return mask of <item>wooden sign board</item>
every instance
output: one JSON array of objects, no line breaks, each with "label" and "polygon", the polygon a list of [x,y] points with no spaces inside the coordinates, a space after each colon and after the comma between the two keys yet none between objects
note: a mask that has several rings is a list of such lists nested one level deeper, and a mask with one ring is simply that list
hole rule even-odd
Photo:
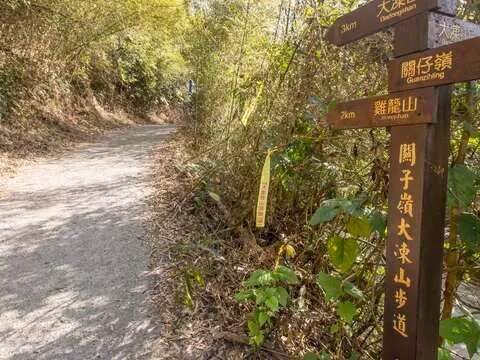
[{"label": "wooden sign board", "polygon": [[377,127],[386,127],[400,125],[407,125],[427,123],[432,123],[434,118],[434,112],[437,106],[435,96],[435,92],[433,88],[426,88],[417,90],[375,97],[337,104],[327,115],[327,121],[333,128],[340,129],[368,128]]},{"label": "wooden sign board", "polygon": [[[443,249],[447,185],[451,105],[451,86],[441,86],[436,88],[437,106],[434,123],[425,125],[399,126],[391,128],[390,168],[389,177],[389,212],[388,224],[386,284],[384,323],[384,341],[383,360],[436,360],[439,343],[439,327],[441,291],[442,285]],[[421,51],[431,45],[429,37],[433,34],[426,31],[429,27],[429,18],[422,15],[417,17],[414,21],[408,20],[396,26],[395,33],[409,35],[396,39],[396,55],[407,49],[411,51]],[[411,68],[412,72],[422,70],[426,61],[440,68],[439,59],[435,64],[435,55],[421,62],[421,67]],[[414,59],[422,58],[423,54],[410,56]]]},{"label": "wooden sign board", "polygon": [[[449,104],[445,104],[441,116],[432,133],[431,126],[419,125],[392,128],[389,198],[389,222],[387,248],[387,263],[384,326],[384,350],[383,359],[413,360],[417,359],[434,360],[438,343],[438,336],[443,243],[442,239],[444,230],[446,188],[448,161],[448,144],[449,122],[445,115],[449,115]],[[449,88],[443,90],[444,100],[449,100]]]},{"label": "wooden sign board", "polygon": [[[394,49],[396,57],[403,56],[415,52],[436,48],[471,39],[480,36],[480,25],[436,13],[428,12],[407,20],[395,29],[395,45]],[[412,45],[418,43],[418,37],[423,38],[421,42],[425,45],[420,49]],[[412,28],[420,29],[420,31],[411,31]]]},{"label": "wooden sign board", "polygon": [[417,318],[418,289],[420,277],[419,272],[421,241],[421,218],[424,206],[429,206],[423,203],[423,176],[425,127],[419,126],[418,128],[408,127],[401,129],[394,129],[401,134],[393,138],[391,145],[391,159],[389,197],[389,221],[387,249],[386,257],[388,271],[386,281],[385,312],[385,345],[386,359],[413,359],[416,352]]},{"label": "wooden sign board", "polygon": [[434,9],[449,14],[454,14],[455,10],[450,0],[403,0],[399,1],[391,0],[374,0],[338,19],[329,29],[326,35],[326,39],[330,42],[338,46],[346,44],[362,38],[382,30],[414,16]]},{"label": "wooden sign board", "polygon": [[443,85],[480,79],[480,38],[475,38],[439,48],[403,57],[390,61],[388,66],[389,76],[389,91],[394,92],[426,87]]},{"label": "wooden sign board", "polygon": [[429,13],[429,34],[431,34],[429,48],[436,48],[471,39],[480,36],[480,25],[459,19],[434,13]]}]

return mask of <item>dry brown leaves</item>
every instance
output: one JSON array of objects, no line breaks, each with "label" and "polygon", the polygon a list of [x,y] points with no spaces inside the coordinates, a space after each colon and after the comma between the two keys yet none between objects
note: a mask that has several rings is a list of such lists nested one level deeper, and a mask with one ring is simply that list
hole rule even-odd
[{"label": "dry brown leaves", "polygon": [[46,156],[56,155],[69,148],[76,143],[89,140],[107,131],[149,121],[127,113],[121,109],[114,109],[108,110],[101,106],[92,95],[86,98],[75,96],[61,96],[59,93],[58,97],[46,99],[31,99],[22,103],[19,110],[12,114],[6,119],[0,119],[0,177],[12,175],[18,167]]},{"label": "dry brown leaves", "polygon": [[[202,173],[192,168],[189,139],[179,131],[170,141],[160,145],[156,150],[157,157],[154,171],[155,193],[151,200],[153,213],[150,222],[152,228],[152,274],[154,290],[152,300],[156,304],[163,327],[163,336],[158,340],[156,355],[159,359],[277,359],[297,358],[305,349],[320,349],[332,339],[325,337],[325,330],[334,320],[322,299],[313,297],[305,299],[293,288],[294,310],[282,314],[263,349],[255,351],[249,346],[246,330],[246,317],[252,310],[250,305],[241,305],[234,300],[234,294],[240,290],[242,283],[252,271],[261,268],[267,269],[272,267],[276,256],[275,244],[264,248],[258,245],[254,235],[248,230],[240,228],[232,229],[224,222],[229,208],[208,197],[200,208],[196,206],[195,198],[198,194],[199,177]],[[192,304],[191,308],[185,305],[185,290],[188,281]],[[308,288],[315,286],[307,273],[301,275]],[[301,300],[309,304],[308,310],[301,310]],[[196,273],[200,278],[200,283],[195,280]],[[307,289],[309,294],[316,293]]]},{"label": "dry brown leaves", "polygon": [[[244,331],[245,314],[233,299],[233,295],[246,275],[246,268],[241,266],[242,260],[236,264],[222,254],[235,250],[226,251],[227,244],[219,242],[219,238],[193,213],[195,189],[191,186],[197,183],[196,173],[189,168],[187,150],[189,145],[180,131],[168,142],[160,145],[157,150],[156,168],[154,170],[155,194],[151,200],[153,215],[150,223],[153,227],[151,242],[152,248],[152,272],[154,292],[152,299],[157,307],[159,316],[163,325],[163,334],[156,344],[156,357],[162,359],[286,359],[282,354],[269,348],[262,352],[253,352],[248,345],[248,339]],[[191,286],[192,308],[185,305],[186,277],[190,277]],[[237,259],[249,259],[249,255],[247,251],[243,253],[237,252]],[[193,274],[199,274],[200,283],[195,280]]]}]

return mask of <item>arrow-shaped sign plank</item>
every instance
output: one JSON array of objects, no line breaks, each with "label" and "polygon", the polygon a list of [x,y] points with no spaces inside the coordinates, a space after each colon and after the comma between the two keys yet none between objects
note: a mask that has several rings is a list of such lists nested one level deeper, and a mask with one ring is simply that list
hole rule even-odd
[{"label": "arrow-shaped sign plank", "polygon": [[471,39],[419,53],[403,57],[390,61],[388,65],[389,75],[389,91],[394,92],[426,87],[437,86],[480,79],[480,37]]},{"label": "arrow-shaped sign plank", "polygon": [[370,128],[432,123],[434,118],[434,110],[437,104],[434,89],[432,88],[419,89],[419,90],[403,92],[342,103],[336,105],[327,115],[327,121],[333,128],[340,129]]},{"label": "arrow-shaped sign plank", "polygon": [[427,11],[436,10],[448,14],[454,14],[456,10],[452,8],[452,2],[448,0],[374,0],[338,19],[329,29],[326,35],[326,39],[330,42],[338,46],[344,45],[362,38],[392,26],[404,20]]},{"label": "arrow-shaped sign plank", "polygon": [[[396,27],[394,46],[395,57],[400,57],[412,53],[440,47],[471,39],[480,36],[480,25],[453,17],[431,12],[427,12],[404,21],[401,26]],[[418,42],[419,35],[424,39],[424,41],[421,48],[415,46]],[[412,31],[413,28],[422,29],[418,31]]]}]

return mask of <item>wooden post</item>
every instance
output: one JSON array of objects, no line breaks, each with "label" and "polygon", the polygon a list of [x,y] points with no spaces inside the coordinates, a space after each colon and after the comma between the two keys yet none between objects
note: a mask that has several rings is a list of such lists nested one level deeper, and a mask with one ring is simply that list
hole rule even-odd
[{"label": "wooden post", "polygon": [[[447,85],[436,88],[437,106],[432,124],[397,126],[391,128],[391,146],[389,204],[389,221],[387,247],[387,260],[384,337],[384,349],[383,360],[436,360],[438,343],[441,285],[445,216],[451,105],[451,86]],[[397,57],[428,49],[432,42],[429,34],[428,16],[420,15],[396,25],[395,56]]]}]

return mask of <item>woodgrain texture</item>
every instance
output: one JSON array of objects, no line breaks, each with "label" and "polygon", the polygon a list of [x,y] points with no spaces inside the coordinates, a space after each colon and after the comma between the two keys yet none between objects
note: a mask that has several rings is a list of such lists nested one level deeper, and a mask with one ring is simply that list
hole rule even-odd
[{"label": "woodgrain texture", "polygon": [[327,121],[333,128],[340,129],[368,128],[377,127],[388,127],[392,126],[431,123],[435,119],[436,101],[435,92],[433,88],[425,88],[417,90],[404,92],[341,103],[337,104],[327,116]]},{"label": "woodgrain texture", "polygon": [[454,14],[455,8],[453,4],[453,0],[406,0],[401,2],[378,0],[374,0],[342,17],[341,17],[331,26],[326,35],[326,39],[332,43],[339,46],[347,44],[392,26],[398,23],[414,16],[431,10],[435,10],[443,12],[447,14]]},{"label": "woodgrain texture", "polygon": [[408,90],[418,88],[443,85],[480,79],[480,39],[479,37],[430,50],[406,56],[390,61],[388,65],[389,79],[389,90],[392,92]]}]

